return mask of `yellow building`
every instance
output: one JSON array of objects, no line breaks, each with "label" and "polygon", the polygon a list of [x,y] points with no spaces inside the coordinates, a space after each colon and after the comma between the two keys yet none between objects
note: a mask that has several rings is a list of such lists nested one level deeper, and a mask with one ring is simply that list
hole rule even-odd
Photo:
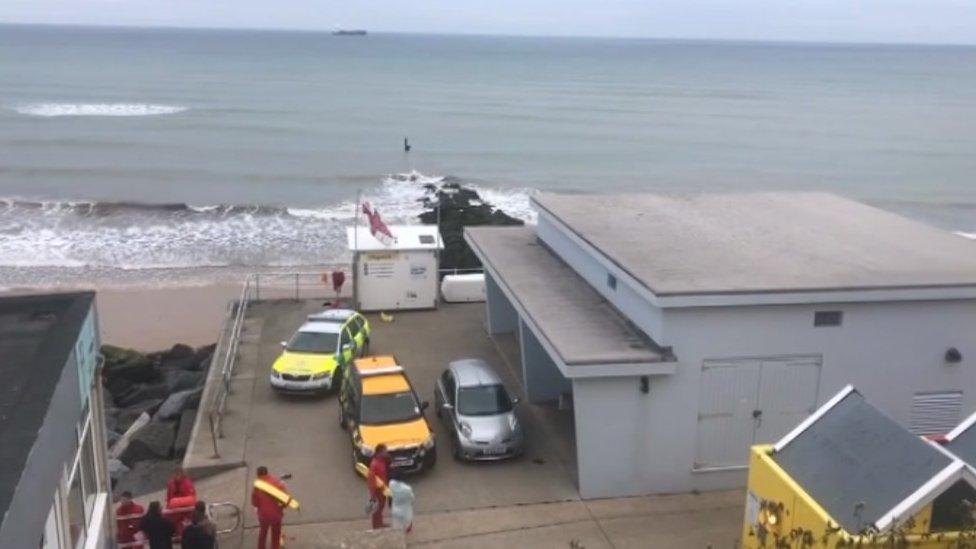
[{"label": "yellow building", "polygon": [[973,512],[976,501],[976,469],[939,444],[919,438],[869,404],[855,389],[849,385],[774,445],[753,446],[750,454],[747,498],[742,537],[742,548],[821,547],[971,547],[976,540]]}]

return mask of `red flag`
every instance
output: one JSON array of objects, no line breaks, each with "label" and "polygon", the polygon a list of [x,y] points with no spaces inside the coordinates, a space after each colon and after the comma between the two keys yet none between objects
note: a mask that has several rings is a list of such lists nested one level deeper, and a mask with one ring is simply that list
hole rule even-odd
[{"label": "red flag", "polygon": [[377,239],[382,241],[380,234],[384,235],[390,239],[395,240],[395,239],[387,226],[382,220],[378,211],[371,208],[368,201],[362,203],[362,210],[369,220],[371,234]]}]

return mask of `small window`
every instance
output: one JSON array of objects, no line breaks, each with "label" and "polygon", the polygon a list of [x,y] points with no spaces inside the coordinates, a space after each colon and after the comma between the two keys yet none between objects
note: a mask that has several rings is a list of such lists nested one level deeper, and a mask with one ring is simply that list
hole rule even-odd
[{"label": "small window", "polygon": [[814,326],[818,327],[841,326],[843,315],[842,311],[815,311]]},{"label": "small window", "polygon": [[435,241],[433,236],[431,235],[419,235],[419,240],[421,244],[433,244]]},{"label": "small window", "polygon": [[608,287],[612,290],[616,290],[617,286],[617,280],[615,276],[611,274],[608,273],[607,278],[607,283]]}]

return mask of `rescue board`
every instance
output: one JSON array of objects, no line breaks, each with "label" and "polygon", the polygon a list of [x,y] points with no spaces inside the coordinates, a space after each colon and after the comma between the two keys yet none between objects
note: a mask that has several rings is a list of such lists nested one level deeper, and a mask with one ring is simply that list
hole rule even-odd
[{"label": "rescue board", "polygon": [[[363,477],[365,481],[368,477],[369,468],[363,463],[357,462],[355,465],[355,469],[358,474]],[[386,497],[391,497],[391,492],[388,486],[384,484],[383,487],[383,492]]]},{"label": "rescue board", "polygon": [[288,493],[265,481],[258,479],[256,479],[253,484],[254,487],[268,494],[289,508],[297,511],[300,507],[299,502],[288,494]]}]

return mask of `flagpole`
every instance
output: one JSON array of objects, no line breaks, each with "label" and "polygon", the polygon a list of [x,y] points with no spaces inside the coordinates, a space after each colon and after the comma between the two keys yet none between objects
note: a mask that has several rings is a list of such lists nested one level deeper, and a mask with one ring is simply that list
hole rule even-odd
[{"label": "flagpole", "polygon": [[356,202],[354,212],[354,255],[352,263],[353,303],[353,307],[358,309],[358,273],[357,264],[359,252],[358,247],[358,233],[360,209],[361,197],[362,192],[361,189],[357,189]]}]

